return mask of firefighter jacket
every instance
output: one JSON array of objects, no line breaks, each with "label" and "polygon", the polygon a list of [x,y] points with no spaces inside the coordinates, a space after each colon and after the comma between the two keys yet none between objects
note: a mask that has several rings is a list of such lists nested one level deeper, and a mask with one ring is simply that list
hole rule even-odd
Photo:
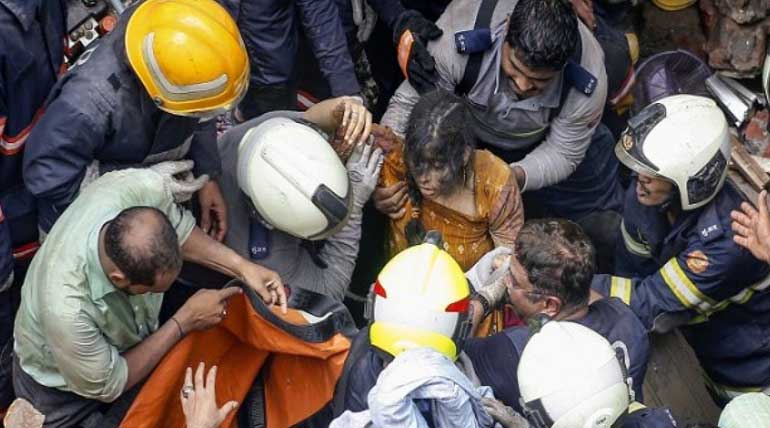
[{"label": "firefighter jacket", "polygon": [[65,25],[64,0],[0,0],[0,29],[2,36],[0,47],[0,206],[3,212],[0,216],[0,285],[8,275],[13,264],[12,246],[16,257],[31,256],[36,248],[37,225],[34,200],[24,188],[22,177],[22,157],[25,143],[33,126],[40,115],[46,97],[63,69]]},{"label": "firefighter jacket", "polygon": [[770,383],[770,295],[768,291],[770,266],[756,259],[745,249],[733,243],[730,211],[738,208],[743,199],[728,181],[712,202],[696,210],[681,212],[671,225],[660,208],[642,206],[637,200],[633,181],[627,193],[622,230],[623,241],[619,246],[616,264],[618,276],[596,275],[592,287],[601,293],[621,298],[637,315],[650,331],[663,332],[679,327],[694,350],[707,376],[707,385],[723,399],[745,392],[766,388]]},{"label": "firefighter jacket", "polygon": [[116,28],[102,39],[95,48],[86,51],[69,71],[53,88],[46,105],[46,110],[28,138],[24,159],[24,182],[32,194],[39,199],[39,220],[42,230],[47,231],[90,178],[112,170],[146,165],[169,160],[191,159],[195,161],[194,175],[208,174],[213,178],[219,174],[220,165],[216,144],[216,129],[213,121],[199,123],[199,119],[172,115],[157,108],[128,64],[124,44],[126,23],[135,8],[130,8],[122,14]]}]

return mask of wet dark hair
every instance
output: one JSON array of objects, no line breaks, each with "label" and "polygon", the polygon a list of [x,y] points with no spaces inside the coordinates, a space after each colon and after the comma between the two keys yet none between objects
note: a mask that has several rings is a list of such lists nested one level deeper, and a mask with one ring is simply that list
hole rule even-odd
[{"label": "wet dark hair", "polygon": [[[409,196],[417,207],[423,199],[416,184],[416,178],[434,168],[446,169],[449,179],[441,183],[440,193],[450,192],[463,184],[463,180],[467,175],[464,169],[471,163],[475,139],[474,135],[468,123],[468,111],[465,101],[454,94],[441,89],[429,92],[421,97],[412,110],[406,131],[404,158],[408,171]],[[468,163],[464,162],[465,153],[470,150],[471,154]]]},{"label": "wet dark hair", "polygon": [[586,304],[589,298],[590,287],[595,270],[595,250],[589,238],[576,223],[562,219],[537,219],[526,222],[517,236],[515,247],[517,259],[524,269],[535,290],[561,298],[565,309]]},{"label": "wet dark hair", "polygon": [[[181,269],[182,263],[181,251],[175,230],[163,212],[153,207],[140,206],[126,209],[122,211],[112,220],[107,224],[104,235],[104,249],[106,254],[128,279],[131,284],[140,284],[154,287],[157,276],[164,273],[177,272]],[[138,232],[139,228],[149,228],[152,230]]]},{"label": "wet dark hair", "polygon": [[511,16],[507,33],[505,39],[515,51],[518,59],[524,63],[527,67],[539,70],[543,69],[556,71],[561,70],[575,51],[577,45],[580,41],[577,17],[570,2],[566,0],[520,0],[515,6]]}]

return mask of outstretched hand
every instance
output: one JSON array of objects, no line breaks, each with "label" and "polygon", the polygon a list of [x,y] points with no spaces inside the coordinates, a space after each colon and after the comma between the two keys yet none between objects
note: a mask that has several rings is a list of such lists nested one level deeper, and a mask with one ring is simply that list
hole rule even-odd
[{"label": "outstretched hand", "polygon": [[758,210],[753,207],[750,203],[742,202],[740,210],[735,210],[731,212],[732,224],[732,229],[734,232],[734,241],[739,245],[749,250],[755,257],[770,264],[770,214],[768,214],[767,201],[767,191],[763,191],[758,195],[757,202]]},{"label": "outstretched hand", "polygon": [[204,379],[205,365],[201,362],[197,368],[193,379],[192,370],[189,366],[186,370],[184,384],[180,392],[183,412],[185,416],[187,428],[219,428],[226,418],[239,404],[235,401],[229,401],[220,408],[217,407],[215,386],[216,382],[217,366],[211,367]]}]

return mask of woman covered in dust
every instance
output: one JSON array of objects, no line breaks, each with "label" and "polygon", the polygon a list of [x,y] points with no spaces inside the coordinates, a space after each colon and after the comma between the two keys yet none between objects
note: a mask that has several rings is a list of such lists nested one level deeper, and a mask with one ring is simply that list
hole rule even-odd
[{"label": "woman covered in dust", "polygon": [[520,191],[508,164],[488,151],[474,149],[475,138],[469,126],[469,115],[465,101],[442,89],[423,95],[412,111],[406,133],[405,143],[391,151],[386,158],[380,184],[387,187],[401,181],[408,187],[409,199],[404,209],[404,215],[390,221],[389,247],[392,255],[411,245],[420,242],[426,231],[438,230],[444,239],[444,249],[453,256],[464,270],[468,270],[487,252],[498,246],[514,247],[515,239],[524,221],[524,215]]}]

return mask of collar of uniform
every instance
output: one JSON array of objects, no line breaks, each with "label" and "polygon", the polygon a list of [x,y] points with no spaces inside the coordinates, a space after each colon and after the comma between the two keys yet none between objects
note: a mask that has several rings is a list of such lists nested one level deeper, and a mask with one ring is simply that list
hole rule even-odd
[{"label": "collar of uniform", "polygon": [[0,0],[0,4],[6,7],[16,18],[20,23],[22,27],[25,31],[28,31],[31,24],[36,15],[37,10],[40,4],[39,0]]},{"label": "collar of uniform", "polygon": [[106,221],[97,224],[88,235],[87,239],[86,258],[87,267],[86,268],[89,289],[91,297],[94,301],[103,299],[108,294],[118,291],[111,282],[105,273],[102,267],[99,256],[99,234]]}]

